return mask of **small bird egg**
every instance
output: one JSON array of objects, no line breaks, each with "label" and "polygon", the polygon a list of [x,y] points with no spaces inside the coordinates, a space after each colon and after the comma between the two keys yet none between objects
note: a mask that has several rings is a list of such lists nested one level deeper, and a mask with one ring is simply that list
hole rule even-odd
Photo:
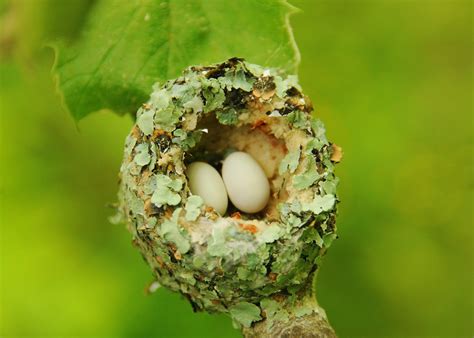
[{"label": "small bird egg", "polygon": [[223,181],[218,171],[210,165],[204,162],[192,162],[187,168],[186,173],[188,180],[189,187],[192,193],[201,197],[206,205],[213,207],[219,214],[224,215],[227,209],[228,201],[227,192]]},{"label": "small bird egg", "polygon": [[253,157],[244,152],[233,152],[224,160],[222,168],[222,175],[226,189],[230,199],[235,206],[243,212],[254,213],[261,211],[267,205],[270,194],[270,188],[268,180],[263,170]]}]

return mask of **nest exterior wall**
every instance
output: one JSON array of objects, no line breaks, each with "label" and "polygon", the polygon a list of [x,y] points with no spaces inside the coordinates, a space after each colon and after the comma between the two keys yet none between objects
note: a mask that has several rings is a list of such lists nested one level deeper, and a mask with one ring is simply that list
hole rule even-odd
[{"label": "nest exterior wall", "polygon": [[[337,179],[334,174],[334,147],[327,141],[322,123],[311,116],[312,106],[308,98],[303,95],[295,77],[284,77],[276,71],[247,63],[240,59],[232,59],[220,64],[207,67],[191,67],[179,78],[154,87],[150,100],[138,110],[136,123],[126,140],[123,163],[120,170],[119,215],[133,236],[133,242],[139,249],[161,285],[183,294],[191,303],[194,309],[230,313],[237,324],[246,327],[268,315],[265,307],[278,301],[280,296],[291,297],[310,285],[320,259],[336,236],[335,218],[338,199],[336,193]],[[199,122],[213,114],[221,125],[233,128],[248,127],[252,130],[269,135],[285,145],[286,153],[270,180],[272,187],[272,203],[259,215],[236,214],[221,215],[205,205],[200,197],[192,195],[187,185],[185,173],[185,157],[196,149],[208,131]]]}]

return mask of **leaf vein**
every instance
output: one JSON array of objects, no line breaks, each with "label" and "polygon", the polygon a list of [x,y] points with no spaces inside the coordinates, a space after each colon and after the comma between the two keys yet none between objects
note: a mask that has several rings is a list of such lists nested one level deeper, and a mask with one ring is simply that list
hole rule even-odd
[{"label": "leaf vein", "polygon": [[108,48],[94,70],[91,73],[90,78],[84,86],[80,97],[78,101],[80,105],[81,104],[82,104],[88,89],[92,81],[99,70],[110,54],[119,44],[122,41],[125,34],[124,33],[129,27],[131,23],[132,23],[139,8],[140,7],[135,7],[135,8],[127,23],[121,31],[121,34],[119,35],[119,39]]}]

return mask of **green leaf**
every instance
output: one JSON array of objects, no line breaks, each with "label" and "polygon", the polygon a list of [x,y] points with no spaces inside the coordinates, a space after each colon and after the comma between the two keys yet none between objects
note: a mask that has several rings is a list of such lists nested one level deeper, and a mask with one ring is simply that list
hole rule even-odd
[{"label": "green leaf", "polygon": [[257,321],[261,319],[260,312],[260,308],[252,303],[245,302],[241,302],[229,308],[230,313],[234,320],[235,320],[241,324],[246,327],[250,327],[252,322]]},{"label": "green leaf", "polygon": [[[242,57],[250,62],[281,69],[288,73],[296,73],[299,55],[289,24],[289,15],[296,10],[284,0],[245,0],[233,1],[211,0],[170,0],[166,1],[150,0],[98,0],[88,13],[80,35],[70,43],[61,42],[55,43],[56,61],[53,70],[65,104],[77,121],[92,112],[104,109],[110,109],[120,114],[134,112],[148,97],[154,83],[177,77],[183,69],[191,65],[216,63],[235,56]],[[251,90],[237,73],[233,84],[242,84],[244,90]],[[200,108],[200,102],[194,102],[192,106]]]}]

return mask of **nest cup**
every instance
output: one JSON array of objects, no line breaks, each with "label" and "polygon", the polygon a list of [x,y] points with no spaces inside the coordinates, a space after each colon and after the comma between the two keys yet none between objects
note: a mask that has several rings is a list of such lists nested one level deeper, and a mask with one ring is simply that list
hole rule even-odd
[{"label": "nest cup", "polygon": [[[281,295],[290,296],[310,287],[319,260],[336,236],[335,219],[337,200],[336,189],[337,179],[333,173],[339,150],[327,141],[322,123],[311,117],[312,106],[308,98],[304,96],[294,76],[284,77],[275,70],[267,69],[235,58],[213,66],[188,68],[179,78],[154,87],[149,101],[138,110],[136,123],[126,140],[124,158],[120,172],[121,182],[119,196],[120,215],[133,235],[133,241],[149,264],[158,283],[184,295],[196,310],[234,313],[246,305],[259,307],[263,300]],[[223,159],[230,152],[235,150],[249,153],[261,166],[269,182],[271,191],[269,202],[263,210],[254,214],[240,212],[231,205],[223,216],[190,191],[185,171],[188,164],[197,161],[207,162],[219,170]]]}]

